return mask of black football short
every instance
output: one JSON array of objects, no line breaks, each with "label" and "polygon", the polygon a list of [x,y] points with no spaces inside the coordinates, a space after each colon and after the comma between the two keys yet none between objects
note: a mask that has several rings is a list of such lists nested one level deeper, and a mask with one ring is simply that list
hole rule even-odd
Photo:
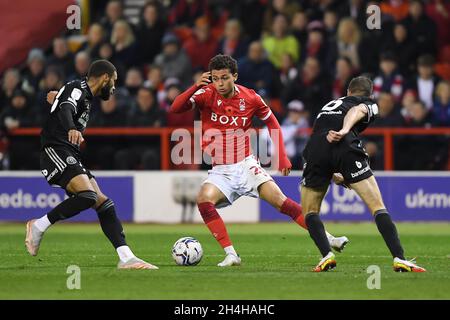
[{"label": "black football short", "polygon": [[73,177],[82,174],[86,174],[89,179],[94,178],[90,171],[84,167],[77,155],[67,149],[58,147],[46,147],[41,151],[40,158],[40,169],[49,184],[53,186],[59,186],[65,189],[67,185]]},{"label": "black football short", "polygon": [[373,175],[371,170],[368,156],[360,140],[354,133],[350,132],[344,139],[337,143],[330,144],[326,139],[326,134],[318,135],[312,135],[303,153],[304,163],[304,167],[302,185],[307,187],[316,188],[328,186],[332,177],[333,173],[341,173],[348,184],[357,182],[368,178]]}]

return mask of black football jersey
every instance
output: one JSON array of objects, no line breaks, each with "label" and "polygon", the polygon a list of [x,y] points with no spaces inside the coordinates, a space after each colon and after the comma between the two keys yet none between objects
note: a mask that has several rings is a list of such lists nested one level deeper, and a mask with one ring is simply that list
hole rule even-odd
[{"label": "black football jersey", "polygon": [[63,105],[68,103],[72,108],[72,118],[77,130],[83,132],[87,125],[89,118],[93,96],[89,88],[85,79],[81,80],[75,80],[67,83],[60,89],[50,109],[50,114],[41,131],[41,148],[52,146],[59,146],[68,147],[77,153],[80,151],[79,146],[71,143],[68,140],[68,132],[62,125],[58,115]]},{"label": "black football jersey", "polygon": [[326,134],[330,130],[339,131],[343,126],[344,117],[351,108],[360,104],[364,104],[368,110],[367,117],[362,119],[353,126],[352,130],[357,135],[366,129],[370,123],[372,123],[378,115],[378,107],[374,100],[368,97],[360,96],[346,96],[329,102],[321,109],[314,123],[313,130],[313,134]]}]

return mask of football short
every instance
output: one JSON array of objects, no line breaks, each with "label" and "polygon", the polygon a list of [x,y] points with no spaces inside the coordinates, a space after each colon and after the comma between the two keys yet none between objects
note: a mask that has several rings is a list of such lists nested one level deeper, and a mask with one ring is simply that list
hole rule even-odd
[{"label": "football short", "polygon": [[64,148],[46,147],[40,152],[40,168],[42,173],[50,185],[65,188],[72,178],[81,174],[86,174],[90,179],[94,177],[89,170],[85,168],[76,154]]},{"label": "football short", "polygon": [[312,135],[303,153],[304,163],[302,185],[312,188],[318,188],[328,186],[332,177],[333,173],[341,173],[348,184],[354,183],[368,178],[373,175],[370,166],[369,159],[360,139],[354,133],[350,132],[340,142],[331,144],[326,139],[326,134],[318,135]]},{"label": "football short", "polygon": [[252,155],[245,158],[244,160],[234,164],[222,165],[217,165],[208,171],[208,177],[202,184],[209,183],[214,185],[224,194],[228,201],[220,203],[215,207],[221,208],[228,206],[242,196],[259,197],[258,187],[265,182],[273,180],[271,176],[262,168],[258,160]]}]

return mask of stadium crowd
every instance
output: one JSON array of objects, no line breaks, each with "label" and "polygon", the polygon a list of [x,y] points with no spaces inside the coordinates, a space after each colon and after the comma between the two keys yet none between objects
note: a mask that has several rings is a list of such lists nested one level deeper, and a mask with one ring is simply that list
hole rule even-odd
[{"label": "stadium crowd", "polygon": [[[450,62],[450,3],[446,1],[393,0],[389,1],[285,0],[195,0],[149,1],[143,6],[136,25],[124,13],[124,3],[118,0],[97,1],[84,42],[75,47],[69,42],[74,32],[67,32],[54,39],[49,48],[32,48],[23,64],[5,71],[1,79],[0,102],[0,125],[2,158],[0,168],[14,170],[39,168],[38,142],[28,137],[9,136],[8,131],[20,127],[39,127],[49,113],[46,92],[58,89],[67,81],[85,76],[91,61],[102,58],[112,61],[118,70],[118,87],[115,95],[108,101],[97,101],[92,111],[89,127],[190,127],[198,116],[196,111],[180,116],[166,112],[175,97],[195,81],[207,67],[210,59],[218,53],[229,54],[238,61],[239,71],[238,83],[254,89],[270,104],[282,125],[289,157],[293,160],[294,168],[301,168],[301,155],[307,136],[300,130],[311,127],[318,112],[327,102],[345,95],[348,83],[354,75],[367,74],[373,79],[375,95],[381,114],[372,127],[450,127],[450,77],[448,69],[441,67]],[[91,136],[85,150],[86,164],[92,168],[107,169],[160,169],[159,137],[108,139]],[[449,137],[442,136],[417,136],[395,136],[395,170],[435,170],[448,168]],[[370,154],[373,169],[383,169],[383,138],[371,136],[366,138],[366,150]],[[381,29],[368,30],[366,8],[369,4],[380,5],[382,16]]]}]

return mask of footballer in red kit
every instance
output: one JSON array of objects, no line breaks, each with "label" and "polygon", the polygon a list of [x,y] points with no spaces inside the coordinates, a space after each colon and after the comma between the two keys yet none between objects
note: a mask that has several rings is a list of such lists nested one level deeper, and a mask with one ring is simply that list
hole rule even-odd
[{"label": "footballer in red kit", "polygon": [[[236,266],[241,264],[241,258],[237,253],[231,241],[223,221],[216,209],[230,205],[242,196],[258,197],[268,202],[280,212],[289,216],[299,225],[307,229],[300,205],[291,199],[286,197],[271,177],[262,167],[250,149],[250,140],[248,135],[253,117],[258,117],[267,125],[272,140],[277,147],[278,153],[278,168],[284,176],[289,174],[292,166],[286,154],[280,126],[277,119],[262,98],[252,90],[236,84],[238,76],[237,63],[231,56],[219,54],[210,60],[208,72],[203,73],[200,79],[191,87],[177,97],[172,104],[170,112],[181,113],[196,108],[200,111],[203,131],[202,147],[203,151],[212,157],[213,165],[212,169],[208,171],[208,178],[204,181],[197,197],[197,205],[202,218],[212,234],[222,247],[226,255],[224,260],[217,265],[221,267]],[[335,237],[327,233],[330,246],[340,252],[348,242],[347,237]]]}]

